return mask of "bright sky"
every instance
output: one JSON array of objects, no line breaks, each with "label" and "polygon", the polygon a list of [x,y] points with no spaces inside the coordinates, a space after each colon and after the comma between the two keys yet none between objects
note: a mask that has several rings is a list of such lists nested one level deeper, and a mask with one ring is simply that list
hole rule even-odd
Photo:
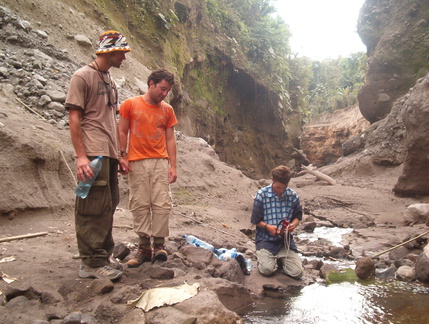
[{"label": "bright sky", "polygon": [[357,33],[357,21],[360,9],[365,0],[274,0],[273,3],[277,9],[278,13],[289,26],[292,35],[290,39],[291,48],[293,53],[298,53],[299,56],[306,56],[313,59],[320,60],[327,58],[348,57],[351,53],[360,52],[366,52],[366,48],[360,39]]}]

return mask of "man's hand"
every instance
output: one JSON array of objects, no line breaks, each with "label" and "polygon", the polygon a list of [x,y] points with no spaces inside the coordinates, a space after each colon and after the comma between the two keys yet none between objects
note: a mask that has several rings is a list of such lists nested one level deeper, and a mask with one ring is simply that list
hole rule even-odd
[{"label": "man's hand", "polygon": [[90,161],[86,156],[82,156],[77,159],[77,174],[78,180],[83,181],[87,180],[86,179],[85,176],[90,179],[94,176],[93,172],[89,165]]},{"label": "man's hand", "polygon": [[169,183],[174,183],[177,179],[177,173],[176,168],[170,167],[168,173],[168,179]]},{"label": "man's hand", "polygon": [[299,220],[295,218],[288,226],[287,230],[289,231],[287,232],[293,232],[297,227],[299,223]]},{"label": "man's hand", "polygon": [[128,160],[126,158],[122,157],[123,158],[119,158],[119,172],[124,175],[126,175],[130,173],[131,171],[131,167]]},{"label": "man's hand", "polygon": [[275,226],[276,225],[271,225],[267,224],[266,226],[266,230],[271,234],[269,235],[275,236],[279,234],[280,234],[280,229]]}]

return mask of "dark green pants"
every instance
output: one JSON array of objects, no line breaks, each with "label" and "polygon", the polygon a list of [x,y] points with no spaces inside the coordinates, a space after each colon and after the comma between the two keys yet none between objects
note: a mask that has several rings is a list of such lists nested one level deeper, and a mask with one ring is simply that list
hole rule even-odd
[{"label": "dark green pants", "polygon": [[[112,254],[114,243],[112,233],[113,219],[113,215],[119,202],[118,171],[118,160],[103,156],[102,163],[102,168],[99,174],[90,190],[88,196],[84,199],[76,196],[75,211],[75,225],[78,249],[80,257],[85,265],[92,267],[99,267],[108,264],[108,258]],[[96,157],[88,157],[91,160]]]}]

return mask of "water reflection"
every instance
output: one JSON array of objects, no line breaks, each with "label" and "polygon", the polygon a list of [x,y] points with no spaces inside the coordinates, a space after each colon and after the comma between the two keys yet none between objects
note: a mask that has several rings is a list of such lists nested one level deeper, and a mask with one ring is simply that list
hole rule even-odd
[{"label": "water reflection", "polygon": [[245,323],[273,323],[328,324],[345,323],[362,324],[373,324],[390,323],[394,324],[429,323],[429,288],[417,283],[407,283],[399,282],[387,283],[374,281],[373,283],[365,284],[358,282],[346,282],[328,285],[314,284],[303,288],[299,294],[288,299],[279,300],[273,299],[265,299],[260,303],[249,313],[243,317]]}]

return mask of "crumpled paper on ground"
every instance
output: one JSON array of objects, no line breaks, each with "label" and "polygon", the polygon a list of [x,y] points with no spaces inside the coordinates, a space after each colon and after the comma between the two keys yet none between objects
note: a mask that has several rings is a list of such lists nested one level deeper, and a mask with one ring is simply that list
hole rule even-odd
[{"label": "crumpled paper on ground", "polygon": [[142,309],[146,312],[156,307],[159,307],[167,305],[172,305],[181,302],[190,298],[197,295],[200,287],[200,283],[195,283],[191,285],[184,283],[183,285],[174,287],[163,287],[150,289],[145,291],[138,299],[134,300],[128,301],[127,305],[133,305]]}]

